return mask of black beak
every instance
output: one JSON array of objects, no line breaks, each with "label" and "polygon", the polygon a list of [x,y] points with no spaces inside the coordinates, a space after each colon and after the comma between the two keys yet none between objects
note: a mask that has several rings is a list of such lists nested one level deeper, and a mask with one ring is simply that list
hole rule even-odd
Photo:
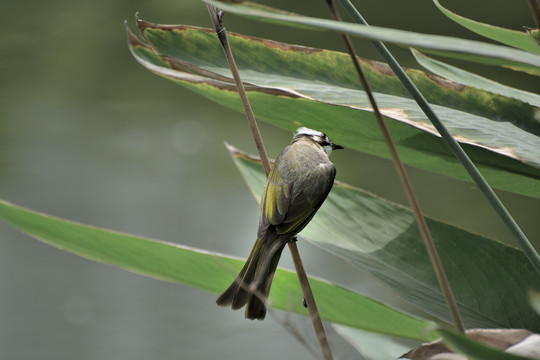
[{"label": "black beak", "polygon": [[340,149],[344,149],[344,147],[341,147],[343,146],[337,144],[331,143],[331,146],[333,150]]}]

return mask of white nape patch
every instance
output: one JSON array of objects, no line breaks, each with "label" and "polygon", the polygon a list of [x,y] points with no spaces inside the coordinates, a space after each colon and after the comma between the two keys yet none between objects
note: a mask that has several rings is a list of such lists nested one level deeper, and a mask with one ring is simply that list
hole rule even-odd
[{"label": "white nape patch", "polygon": [[304,127],[299,127],[301,128],[298,128],[295,135],[305,134],[306,135],[313,136],[317,136],[323,138],[324,138],[324,134],[322,132]]}]

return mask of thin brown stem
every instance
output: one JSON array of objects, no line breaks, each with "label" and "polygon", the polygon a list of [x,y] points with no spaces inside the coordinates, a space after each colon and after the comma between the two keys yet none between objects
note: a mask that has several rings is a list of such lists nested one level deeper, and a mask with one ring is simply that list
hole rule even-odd
[{"label": "thin brown stem", "polygon": [[296,243],[296,238],[295,240],[288,242],[289,248],[300,283],[304,297],[305,303],[309,311],[312,322],[324,359],[330,360],[333,358],[323,325],[316,304],[301,258]]},{"label": "thin brown stem", "polygon": [[[214,26],[217,35],[221,43],[243,105],[245,113],[255,141],[266,175],[270,172],[270,164],[259,129],[242,82],[228,41],[226,29],[222,26],[222,12],[218,12],[212,5],[207,4],[208,10]],[[305,300],[309,311],[312,322],[321,350],[324,360],[332,360],[332,356],[327,338],[305,270],[295,241],[290,241],[288,244],[293,260]]]},{"label": "thin brown stem", "polygon": [[223,12],[218,12],[211,4],[206,4],[217,35],[220,41],[226,57],[242,103],[256,146],[262,162],[267,177],[271,169],[270,164],[262,138],[242,81],[239,74],[228,40],[226,29],[223,27],[221,19]]},{"label": "thin brown stem", "polygon": [[[464,333],[465,329],[446,275],[424,217],[423,216],[418,202],[404,166],[401,161],[388,129],[380,112],[368,82],[364,74],[358,61],[354,47],[348,35],[342,33],[342,36],[355,68],[373,109],[376,119],[389,150],[394,164],[412,210],[427,251],[443,294],[447,303],[456,328],[460,333]],[[333,0],[326,0],[335,21],[341,21],[340,17],[335,7]]]},{"label": "thin brown stem", "polygon": [[540,29],[540,5],[538,1],[539,0],[527,0],[531,14],[535,22],[537,30],[538,29]]}]

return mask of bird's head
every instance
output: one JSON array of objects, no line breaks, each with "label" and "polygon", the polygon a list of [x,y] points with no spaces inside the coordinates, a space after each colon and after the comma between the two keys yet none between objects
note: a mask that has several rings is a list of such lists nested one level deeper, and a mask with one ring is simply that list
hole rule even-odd
[{"label": "bird's head", "polygon": [[297,130],[293,138],[292,143],[294,143],[300,139],[304,139],[312,142],[320,146],[323,151],[329,156],[333,150],[338,149],[343,149],[343,147],[334,143],[330,141],[326,134],[322,132],[304,127],[297,128]]}]

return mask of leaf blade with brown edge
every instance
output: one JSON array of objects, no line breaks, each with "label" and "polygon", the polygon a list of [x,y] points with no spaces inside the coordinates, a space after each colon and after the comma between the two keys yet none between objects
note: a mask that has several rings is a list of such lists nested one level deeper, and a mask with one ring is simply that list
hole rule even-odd
[{"label": "leaf blade with brown edge", "polygon": [[[247,79],[246,89],[253,107],[258,118],[283,128],[293,130],[300,126],[313,127],[329,133],[333,139],[347,147],[382,157],[388,157],[387,149],[369,109],[354,99],[361,99],[363,92],[348,88],[355,85],[348,79],[354,79],[354,74],[348,76],[349,61],[346,55],[325,50],[290,45],[231,33],[229,37],[234,46],[243,78]],[[147,33],[147,37],[161,37],[160,43],[176,48],[174,53],[167,53],[157,56],[154,48],[149,48],[129,32],[130,48],[137,61],[150,70],[210,99],[228,107],[241,111],[242,107],[235,92],[234,86],[226,76],[228,69],[219,67],[219,61],[223,61],[219,46],[208,30],[183,26],[165,26],[140,22],[143,32]],[[469,142],[478,146],[463,145],[482,173],[493,187],[540,199],[540,189],[537,185],[540,178],[540,170],[520,162],[525,160],[540,164],[538,137],[499,121],[491,121],[482,125],[477,121],[483,118],[463,112],[449,112],[447,108],[440,106],[436,109],[447,119],[454,117],[456,121],[453,131],[460,140],[473,139],[470,126],[478,126],[475,134],[481,138]],[[394,85],[397,80],[391,79],[384,67],[374,62],[364,62],[371,81],[381,87],[376,97],[383,100],[383,113],[389,120],[388,125],[405,164],[464,180],[471,180],[440,139],[430,134],[433,130],[427,119],[422,120],[415,105],[405,97],[400,97]],[[249,64],[253,48],[264,49],[267,61]],[[177,63],[172,62],[172,54],[194,62],[189,70],[179,68]],[[478,103],[492,103],[493,98],[486,97],[487,92],[480,92]],[[195,60],[197,46],[207,54],[215,54],[208,58],[200,57]],[[320,73],[325,74],[321,80],[326,84],[314,86],[310,78],[317,78]],[[389,81],[390,94],[383,94],[384,84]],[[412,72],[413,78],[421,80],[423,72]],[[427,81],[428,90],[437,84]],[[446,99],[448,94],[443,92],[437,97]],[[285,73],[272,74],[281,69],[287,69]],[[336,78],[330,74],[336,73],[335,67],[340,69]],[[283,82],[284,77],[297,84]],[[171,38],[186,37],[179,42]],[[256,66],[260,67],[266,72],[257,72]],[[189,48],[182,48],[182,43],[187,43]],[[494,131],[491,135],[484,132],[489,130]],[[189,50],[188,56],[180,54]],[[511,136],[509,131],[519,131]],[[250,71],[245,77],[246,67]],[[204,58],[207,65],[201,65]],[[350,103],[344,104],[348,99],[352,99]],[[460,126],[464,132],[459,133]],[[498,130],[497,126],[505,126]]]}]

